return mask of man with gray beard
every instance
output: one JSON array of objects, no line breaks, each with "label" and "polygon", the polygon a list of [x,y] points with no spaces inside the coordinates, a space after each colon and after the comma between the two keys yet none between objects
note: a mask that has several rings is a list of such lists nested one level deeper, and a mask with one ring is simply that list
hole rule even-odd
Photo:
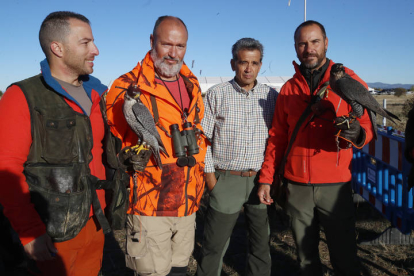
[{"label": "man with gray beard", "polygon": [[[113,134],[121,139],[123,149],[120,154],[131,176],[130,183],[130,204],[127,212],[126,265],[135,271],[135,275],[186,275],[188,262],[194,247],[195,227],[195,216],[204,188],[204,159],[207,146],[205,137],[201,133],[201,120],[205,111],[198,81],[183,61],[186,52],[188,35],[187,28],[180,18],[169,16],[161,16],[156,22],[150,38],[151,49],[142,61],[131,71],[121,76],[115,81],[106,98],[108,120]],[[131,156],[130,147],[141,144],[140,140],[127,123],[123,113],[124,96],[121,94],[127,90],[134,93],[151,113],[167,154],[161,154],[162,170],[151,155],[149,161],[140,162],[140,167],[136,166],[136,160],[139,154]],[[191,151],[183,146],[179,154],[173,145],[182,142],[181,133],[193,133]]]}]

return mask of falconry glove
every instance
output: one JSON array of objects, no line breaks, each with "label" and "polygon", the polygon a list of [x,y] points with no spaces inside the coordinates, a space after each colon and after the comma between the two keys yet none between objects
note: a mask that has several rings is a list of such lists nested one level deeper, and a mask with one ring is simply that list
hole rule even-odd
[{"label": "falconry glove", "polygon": [[130,147],[124,147],[121,151],[118,156],[120,166],[124,169],[128,171],[144,171],[151,156],[152,152],[149,150],[145,150],[135,151]]},{"label": "falconry glove", "polygon": [[360,125],[359,121],[353,118],[347,117],[341,116],[343,117],[337,117],[334,122],[334,126],[339,130],[336,135],[339,148],[344,149],[351,148],[349,147],[354,146],[359,149],[363,147],[366,137],[364,129]]}]

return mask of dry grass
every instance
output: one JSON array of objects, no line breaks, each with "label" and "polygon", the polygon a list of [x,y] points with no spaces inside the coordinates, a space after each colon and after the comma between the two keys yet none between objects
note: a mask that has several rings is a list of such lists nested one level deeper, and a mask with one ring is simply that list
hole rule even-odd
[{"label": "dry grass", "polygon": [[[386,99],[387,105],[386,109],[399,117],[401,121],[399,123],[397,120],[395,124],[387,119],[387,125],[391,126],[398,130],[404,131],[407,120],[407,114],[409,110],[406,106],[406,100],[413,99],[414,95],[404,95],[400,97],[397,97],[393,95],[374,95],[374,97],[382,107],[384,99]],[[377,120],[377,124],[382,124],[382,116],[378,116]]]}]

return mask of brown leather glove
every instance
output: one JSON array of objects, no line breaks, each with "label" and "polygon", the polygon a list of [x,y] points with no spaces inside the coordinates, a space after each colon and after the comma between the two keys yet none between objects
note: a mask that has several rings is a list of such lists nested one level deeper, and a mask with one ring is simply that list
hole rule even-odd
[{"label": "brown leather glove", "polygon": [[130,158],[132,157],[133,153],[134,152],[130,149],[132,148],[128,146],[121,149],[121,150],[118,155],[118,158],[119,164],[122,169],[127,171],[132,170],[132,165],[130,162]]},{"label": "brown leather glove", "polygon": [[365,131],[360,125],[359,121],[353,118],[347,117],[336,117],[334,124],[338,131],[336,135],[338,138],[340,148],[345,149],[350,148],[348,147],[354,146],[359,149],[363,147],[366,137]]},{"label": "brown leather glove", "polygon": [[119,163],[122,169],[129,171],[144,171],[152,153],[150,149],[145,149],[141,150],[138,154],[133,150],[129,147],[124,147],[120,152],[118,156]]},{"label": "brown leather glove", "polygon": [[134,171],[144,171],[150,158],[152,153],[151,150],[147,149],[142,149],[138,154],[134,153],[135,154],[131,157],[130,162],[132,163]]}]

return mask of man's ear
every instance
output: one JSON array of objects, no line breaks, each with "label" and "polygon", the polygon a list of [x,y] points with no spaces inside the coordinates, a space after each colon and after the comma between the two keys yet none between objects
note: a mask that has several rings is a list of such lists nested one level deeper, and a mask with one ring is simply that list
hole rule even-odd
[{"label": "man's ear", "polygon": [[63,48],[63,44],[59,42],[53,41],[50,46],[50,49],[52,53],[53,54],[58,57],[61,58],[63,55],[64,50]]},{"label": "man's ear", "polygon": [[230,60],[232,71],[235,71],[236,70],[236,66],[234,65],[236,65],[234,60],[232,59]]},{"label": "man's ear", "polygon": [[153,49],[154,43],[154,38],[152,34],[150,36],[150,41],[151,51]]}]

